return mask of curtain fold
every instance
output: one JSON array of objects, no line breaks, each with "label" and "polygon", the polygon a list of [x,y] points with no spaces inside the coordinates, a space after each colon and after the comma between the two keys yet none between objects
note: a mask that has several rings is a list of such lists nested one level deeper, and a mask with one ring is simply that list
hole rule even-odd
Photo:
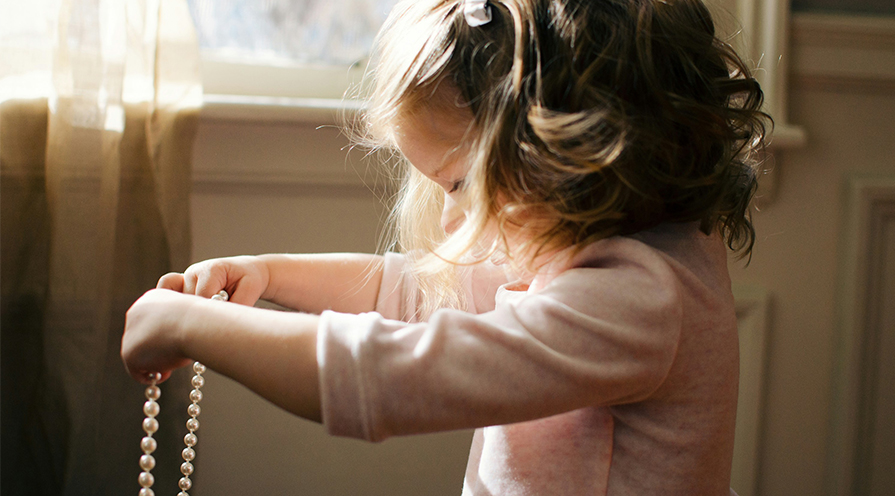
[{"label": "curtain fold", "polygon": [[[2,494],[136,494],[144,389],[127,376],[118,356],[126,308],[168,270],[183,270],[190,260],[189,192],[192,148],[201,104],[197,44],[185,0],[2,0],[0,7],[0,282],[0,318],[2,453]],[[155,490],[176,492],[190,378],[185,372],[176,374],[163,390]]]}]

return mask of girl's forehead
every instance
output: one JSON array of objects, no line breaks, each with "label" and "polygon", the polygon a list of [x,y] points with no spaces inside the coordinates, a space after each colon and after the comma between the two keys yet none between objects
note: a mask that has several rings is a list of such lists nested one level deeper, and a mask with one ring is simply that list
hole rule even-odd
[{"label": "girl's forehead", "polygon": [[468,151],[469,139],[469,127],[472,121],[471,117],[458,112],[449,112],[432,109],[428,111],[418,111],[399,122],[394,128],[395,143],[405,158],[426,176],[436,180],[450,180],[461,173],[455,170],[459,163],[465,164],[466,160],[459,160],[464,150]]},{"label": "girl's forehead", "polygon": [[458,144],[468,138],[472,122],[472,114],[468,109],[462,108],[447,109],[440,106],[424,106],[396,120],[393,130],[396,135],[403,139],[424,140],[432,142]]}]

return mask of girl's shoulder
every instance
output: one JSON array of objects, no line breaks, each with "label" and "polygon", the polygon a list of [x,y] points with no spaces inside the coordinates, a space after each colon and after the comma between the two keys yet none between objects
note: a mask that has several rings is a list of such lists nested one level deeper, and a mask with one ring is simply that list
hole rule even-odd
[{"label": "girl's shoulder", "polygon": [[730,282],[727,266],[727,249],[719,234],[706,235],[699,230],[698,223],[662,224],[653,229],[628,236],[617,236],[597,241],[578,251],[573,255],[546,267],[535,277],[529,292],[545,292],[563,299],[578,299],[577,295],[607,292],[627,294],[635,300],[645,297],[656,298],[663,294],[673,298],[676,293],[693,291],[725,294],[730,292]]},{"label": "girl's shoulder", "polygon": [[661,224],[652,229],[627,236],[616,236],[595,242],[583,248],[567,261],[567,268],[608,267],[623,265],[664,265],[674,269],[704,273],[708,271],[727,272],[727,249],[719,233],[706,234],[700,230],[698,222]]}]

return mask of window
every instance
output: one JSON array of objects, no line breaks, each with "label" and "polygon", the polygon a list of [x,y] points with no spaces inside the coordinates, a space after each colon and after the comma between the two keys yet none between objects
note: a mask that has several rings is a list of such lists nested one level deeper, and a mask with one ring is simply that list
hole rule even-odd
[{"label": "window", "polygon": [[205,92],[210,95],[247,95],[267,97],[341,100],[349,86],[358,81],[364,69],[375,35],[396,0],[187,0],[196,26],[202,57]]}]

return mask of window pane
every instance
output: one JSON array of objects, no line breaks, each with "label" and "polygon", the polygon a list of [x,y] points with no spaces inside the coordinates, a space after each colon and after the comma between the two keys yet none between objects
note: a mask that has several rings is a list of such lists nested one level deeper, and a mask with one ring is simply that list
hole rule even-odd
[{"label": "window pane", "polygon": [[187,0],[197,27],[199,42],[205,56],[217,59],[265,64],[327,64],[338,65],[355,63],[367,57],[374,37],[396,0]]}]

